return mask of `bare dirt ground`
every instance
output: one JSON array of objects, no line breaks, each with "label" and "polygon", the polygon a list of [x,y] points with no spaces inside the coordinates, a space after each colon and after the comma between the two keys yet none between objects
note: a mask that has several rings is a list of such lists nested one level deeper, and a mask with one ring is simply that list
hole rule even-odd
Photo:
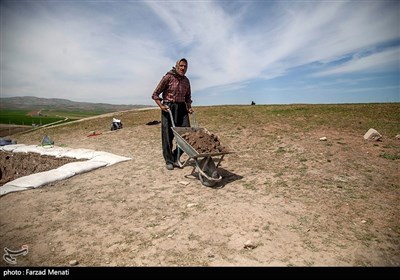
[{"label": "bare dirt ground", "polygon": [[27,131],[32,129],[32,126],[13,125],[1,124],[0,125],[0,137],[4,137],[5,136],[10,135],[21,132]]},{"label": "bare dirt ground", "polygon": [[[13,136],[18,143],[39,144],[44,135],[50,135],[57,146],[94,149],[133,158],[132,160],[105,167],[35,189],[0,196],[0,248],[18,249],[25,244],[30,248],[27,255],[17,257],[17,266],[69,266],[71,261],[76,260],[78,266],[400,266],[400,246],[399,159],[390,156],[399,154],[400,142],[391,135],[384,135],[382,142],[370,142],[363,139],[363,135],[370,127],[357,124],[360,128],[324,125],[306,126],[310,120],[300,117],[290,121],[282,115],[275,118],[255,115],[244,121],[238,120],[238,109],[231,115],[225,114],[223,123],[211,113],[206,118],[206,108],[197,110],[201,125],[219,136],[222,144],[236,153],[226,155],[219,170],[224,179],[216,187],[205,187],[192,174],[192,166],[166,171],[161,151],[160,125],[147,126],[147,122],[159,119],[159,110],[128,112],[115,116],[123,121],[124,128],[110,133],[111,118],[99,118]],[[87,137],[90,131],[103,132],[97,136]],[[315,124],[317,116],[312,114],[311,119]],[[328,141],[319,141],[325,135]],[[1,266],[10,266],[2,260]]]}]

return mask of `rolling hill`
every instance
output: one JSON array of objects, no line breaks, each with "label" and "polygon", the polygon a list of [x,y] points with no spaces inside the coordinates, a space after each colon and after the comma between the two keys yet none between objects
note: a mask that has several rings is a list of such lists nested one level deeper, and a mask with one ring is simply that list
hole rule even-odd
[{"label": "rolling hill", "polygon": [[120,111],[132,109],[136,108],[140,108],[149,107],[148,105],[118,105],[102,103],[77,102],[65,99],[51,98],[41,98],[29,96],[23,96],[25,97],[20,97],[0,98],[0,110],[9,109],[19,110],[22,109],[32,110],[67,111],[76,111],[95,112],[99,112],[103,113]]}]

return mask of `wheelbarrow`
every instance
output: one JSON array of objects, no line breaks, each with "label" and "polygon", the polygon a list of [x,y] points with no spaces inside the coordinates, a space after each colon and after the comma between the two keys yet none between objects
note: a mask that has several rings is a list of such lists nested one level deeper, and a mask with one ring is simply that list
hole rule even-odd
[{"label": "wheelbarrow", "polygon": [[[218,168],[225,155],[233,152],[228,151],[222,152],[204,153],[200,153],[183,138],[182,135],[189,132],[190,133],[200,131],[210,135],[212,134],[204,128],[197,127],[196,121],[196,117],[195,112],[192,113],[194,126],[192,127],[176,127],[173,119],[172,112],[169,110],[172,125],[171,129],[175,137],[176,143],[177,148],[177,160],[176,164],[181,168],[185,167],[187,165],[191,162],[194,162],[193,168],[191,175],[195,176],[196,170],[199,179],[204,186],[211,187],[222,180],[222,176],[218,172]],[[189,157],[183,161],[180,160],[181,152],[182,151]]]}]

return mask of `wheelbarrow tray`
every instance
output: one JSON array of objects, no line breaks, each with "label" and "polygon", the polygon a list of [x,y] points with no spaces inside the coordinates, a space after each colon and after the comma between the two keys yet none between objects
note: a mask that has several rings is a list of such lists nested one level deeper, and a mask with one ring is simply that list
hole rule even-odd
[{"label": "wheelbarrow tray", "polygon": [[[176,145],[181,149],[178,149],[178,159],[176,163],[182,169],[192,159],[194,162],[194,166],[192,172],[193,176],[196,169],[198,172],[198,176],[203,185],[208,186],[212,186],[216,183],[222,180],[222,176],[218,174],[217,169],[226,154],[231,153],[230,151],[221,152],[205,153],[200,153],[189,144],[182,136],[184,133],[202,131],[209,135],[212,135],[209,131],[204,128],[197,127],[195,119],[195,113],[193,112],[194,127],[175,127],[174,121],[171,110],[169,110],[169,114],[171,119],[172,126],[171,129],[175,137]],[[181,150],[188,155],[188,159],[182,163],[179,159],[180,157]],[[218,158],[217,164],[214,163],[213,157]]]},{"label": "wheelbarrow tray", "polygon": [[226,152],[202,153],[204,154],[199,153],[181,136],[185,133],[190,132],[202,131],[210,135],[210,133],[207,129],[196,127],[198,128],[190,127],[173,127],[171,128],[176,138],[176,141],[178,145],[188,156],[192,158],[196,158],[214,156],[218,156],[227,154],[232,153],[228,151]]},{"label": "wheelbarrow tray", "polygon": [[[223,159],[225,155],[231,153],[230,151],[221,152],[205,153],[200,153],[195,149],[181,136],[185,133],[190,132],[202,131],[210,135],[209,131],[203,128],[195,127],[171,127],[175,137],[177,145],[183,152],[187,154],[189,158],[183,163],[178,160],[177,163],[181,169],[188,163],[190,159],[194,160],[195,165],[193,169],[192,175],[196,169],[199,174],[199,178],[203,185],[208,186],[212,186],[216,183],[222,180],[222,176],[217,173],[219,175],[216,177],[211,176],[205,171],[211,165],[216,170],[220,164]],[[214,163],[213,157],[217,157],[217,164]]]}]

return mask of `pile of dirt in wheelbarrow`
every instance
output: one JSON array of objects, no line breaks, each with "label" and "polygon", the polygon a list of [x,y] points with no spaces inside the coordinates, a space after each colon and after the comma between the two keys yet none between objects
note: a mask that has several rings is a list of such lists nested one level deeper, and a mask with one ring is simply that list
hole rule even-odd
[{"label": "pile of dirt in wheelbarrow", "polygon": [[197,131],[193,131],[182,133],[181,137],[187,141],[189,145],[190,145],[200,154],[209,153],[213,153],[228,152],[227,148],[221,145],[220,141],[217,135],[211,133],[207,133],[203,130],[195,130]]}]

